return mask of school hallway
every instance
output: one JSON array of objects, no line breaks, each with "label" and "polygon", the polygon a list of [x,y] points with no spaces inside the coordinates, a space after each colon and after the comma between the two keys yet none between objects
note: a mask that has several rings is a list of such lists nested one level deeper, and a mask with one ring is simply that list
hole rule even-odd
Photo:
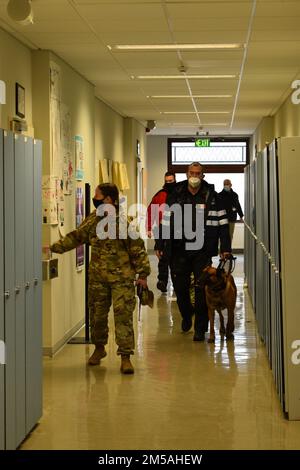
[{"label": "school hallway", "polygon": [[169,288],[168,295],[161,294],[156,288],[157,262],[155,256],[151,255],[152,272],[149,285],[155,294],[154,309],[142,306],[141,321],[137,320],[138,308],[135,309],[136,351],[132,361],[135,367],[135,375],[125,376],[120,373],[120,359],[117,355],[113,334],[112,316],[110,311],[111,334],[107,348],[108,356],[101,361],[101,365],[92,367],[85,365],[94,346],[66,344],[53,358],[44,357],[44,395],[43,416],[34,430],[22,444],[20,449],[96,449],[100,450],[129,449],[169,450],[186,449],[215,450],[260,449],[298,449],[300,440],[300,421],[286,421],[282,412],[264,347],[258,336],[256,322],[247,292],[243,287],[243,256],[239,254],[234,275],[238,291],[238,296],[235,314],[235,342],[221,341],[217,331],[215,344],[192,342],[193,332],[181,333],[181,320],[175,297]]}]

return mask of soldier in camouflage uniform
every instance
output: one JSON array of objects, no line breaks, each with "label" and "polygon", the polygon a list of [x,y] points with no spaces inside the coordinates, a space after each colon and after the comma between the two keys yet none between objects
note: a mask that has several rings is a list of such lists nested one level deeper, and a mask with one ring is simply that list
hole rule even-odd
[{"label": "soldier in camouflage uniform", "polygon": [[[101,359],[106,356],[105,346],[108,339],[108,313],[113,302],[115,326],[115,337],[118,348],[117,354],[121,355],[121,372],[126,374],[135,373],[129,358],[134,349],[133,312],[135,307],[135,294],[134,281],[137,273],[138,277],[136,283],[147,288],[147,277],[150,273],[150,268],[148,256],[145,250],[144,243],[141,238],[133,239],[129,237],[120,240],[118,236],[120,216],[116,208],[116,239],[110,238],[100,239],[96,231],[97,225],[105,218],[97,216],[96,211],[92,212],[75,231],[69,233],[61,240],[51,245],[51,250],[56,253],[63,253],[73,249],[85,243],[89,243],[92,247],[89,274],[89,299],[91,334],[92,341],[95,345],[95,350],[88,362],[91,366],[99,364]],[[117,206],[118,200],[118,189],[114,184],[105,183],[97,187],[93,201],[96,208],[103,203]],[[105,225],[104,232],[108,231]],[[124,225],[127,227],[127,220]]]}]

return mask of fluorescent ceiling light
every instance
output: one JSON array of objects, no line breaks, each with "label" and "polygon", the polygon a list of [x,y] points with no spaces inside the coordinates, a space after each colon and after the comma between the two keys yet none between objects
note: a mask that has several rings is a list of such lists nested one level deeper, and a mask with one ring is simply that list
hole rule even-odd
[{"label": "fluorescent ceiling light", "polygon": [[185,50],[200,50],[223,49],[237,49],[244,48],[244,44],[236,43],[223,43],[219,44],[148,44],[140,45],[142,44],[122,45],[106,45],[110,50],[121,51],[156,51]]},{"label": "fluorescent ceiling light", "polygon": [[[189,124],[185,123],[171,122],[167,122],[169,123],[164,123],[164,125],[168,126],[168,125],[173,127],[180,128],[194,128],[199,129],[199,124],[195,124],[191,123]],[[205,127],[214,126],[228,126],[228,124],[224,123],[201,123],[201,126]],[[199,135],[202,136],[203,136],[203,134]],[[205,132],[204,130],[203,132]]]},{"label": "fluorescent ceiling light", "polygon": [[171,79],[219,79],[232,78],[236,78],[236,75],[190,75],[185,74],[181,75],[141,75],[134,77],[133,75],[132,78],[141,79]]},{"label": "fluorescent ceiling light", "polygon": [[196,113],[195,111],[186,112],[184,111],[170,111],[168,112],[162,112],[162,114],[230,114],[230,112],[228,111],[200,111]]},{"label": "fluorescent ceiling light", "polygon": [[147,98],[159,99],[166,98],[174,99],[181,98],[230,98],[233,96],[231,95],[191,95],[193,96],[187,95],[150,95],[152,96],[147,96]]},{"label": "fluorescent ceiling light", "polygon": [[228,126],[228,123],[201,123],[201,126],[209,127],[210,126]]}]

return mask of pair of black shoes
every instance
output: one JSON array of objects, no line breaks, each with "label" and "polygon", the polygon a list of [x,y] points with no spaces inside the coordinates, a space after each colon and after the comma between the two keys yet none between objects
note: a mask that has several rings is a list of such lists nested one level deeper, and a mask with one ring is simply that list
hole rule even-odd
[{"label": "pair of black shoes", "polygon": [[157,289],[159,289],[162,293],[166,293],[167,291],[167,284],[166,284],[162,281],[158,281],[157,284]]},{"label": "pair of black shoes", "polygon": [[[183,332],[187,332],[191,329],[192,325],[192,318],[190,317],[184,317],[182,320],[182,325],[181,323],[182,330]],[[203,332],[195,332],[194,334],[193,341],[200,342],[205,340],[205,333]]]},{"label": "pair of black shoes", "polygon": [[194,334],[193,341],[200,342],[204,341],[205,339],[205,333],[203,332],[197,333],[195,332]]}]

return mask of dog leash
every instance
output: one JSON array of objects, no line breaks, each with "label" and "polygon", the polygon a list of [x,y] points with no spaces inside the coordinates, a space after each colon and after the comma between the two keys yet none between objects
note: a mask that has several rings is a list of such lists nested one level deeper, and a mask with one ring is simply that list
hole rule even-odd
[{"label": "dog leash", "polygon": [[229,263],[229,268],[227,272],[226,270],[227,275],[231,274],[234,270],[235,269],[236,257],[235,257],[232,255],[226,259],[221,259],[219,260],[219,264],[217,268],[217,273],[221,273],[220,274],[224,271],[225,271],[225,266],[228,261]]}]

